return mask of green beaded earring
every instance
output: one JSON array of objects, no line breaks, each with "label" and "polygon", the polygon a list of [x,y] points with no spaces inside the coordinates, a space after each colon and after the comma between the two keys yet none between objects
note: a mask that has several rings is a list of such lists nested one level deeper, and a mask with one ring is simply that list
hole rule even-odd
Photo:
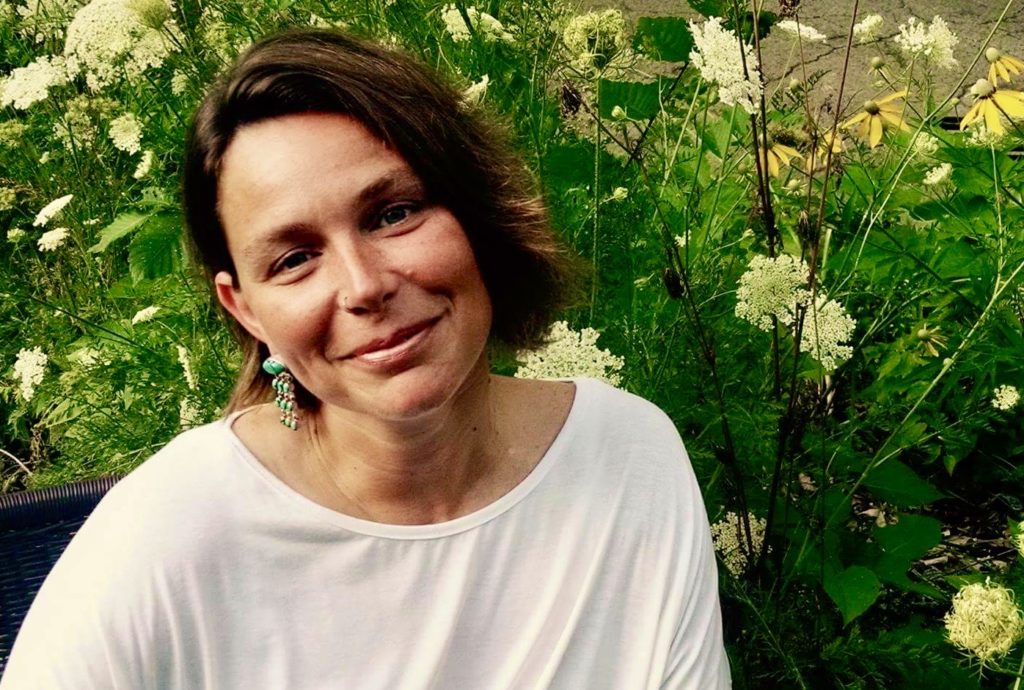
[{"label": "green beaded earring", "polygon": [[296,410],[296,402],[294,388],[294,379],[282,362],[272,356],[265,359],[262,365],[264,371],[273,376],[272,386],[276,394],[275,403],[281,410],[280,420],[283,425],[293,430],[298,430],[298,418]]}]

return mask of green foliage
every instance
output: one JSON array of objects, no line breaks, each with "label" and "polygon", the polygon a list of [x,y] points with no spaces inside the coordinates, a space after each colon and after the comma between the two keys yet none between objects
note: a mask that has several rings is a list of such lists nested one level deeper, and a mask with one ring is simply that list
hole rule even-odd
[{"label": "green foliage", "polygon": [[[202,279],[187,265],[178,195],[185,125],[207,86],[252,40],[287,26],[334,25],[396,44],[434,67],[458,89],[490,78],[480,109],[507,122],[549,205],[553,226],[565,242],[594,265],[583,304],[563,316],[574,326],[601,330],[600,345],[625,358],[622,386],[658,403],[677,422],[702,485],[712,522],[731,512],[766,532],[744,546],[745,572],[720,571],[726,631],[737,688],[989,688],[1007,677],[977,675],[944,639],[942,619],[956,586],[997,577],[1024,599],[1024,568],[1010,541],[1024,512],[1024,406],[1000,403],[997,386],[1024,387],[1024,144],[1018,123],[1000,140],[979,146],[965,133],[941,129],[950,106],[937,100],[929,69],[894,60],[879,76],[907,92],[909,132],[887,126],[875,148],[842,125],[829,167],[817,149],[828,130],[856,114],[821,111],[817,75],[795,89],[769,83],[764,110],[721,102],[729,85],[707,82],[689,62],[695,43],[684,19],[636,17],[634,34],[599,58],[570,52],[562,34],[578,10],[553,1],[483,5],[508,29],[512,39],[453,41],[441,19],[442,2],[345,2],[216,0],[178,4],[165,34],[175,48],[137,79],[126,78],[93,92],[80,74],[26,109],[0,108],[0,186],[7,201],[0,210],[0,412],[0,489],[42,486],[134,468],[181,430],[219,417],[237,371],[239,355]],[[0,19],[0,74],[62,50],[68,15],[39,43],[15,19]],[[752,261],[791,256],[802,272],[786,303],[771,306],[763,324],[743,312],[760,307]],[[785,40],[774,15],[720,0],[689,0],[690,7],[751,39]],[[119,150],[109,136],[111,121],[128,112],[142,122],[141,152]],[[49,357],[29,396],[15,369],[23,351],[35,347]],[[38,210],[67,193],[75,197],[45,228],[32,226]],[[64,242],[48,252],[38,246],[44,231],[68,228]],[[942,163],[952,166],[947,181],[924,182]],[[755,152],[765,135],[773,153],[759,160]],[[495,367],[513,374],[517,364],[505,357]],[[1019,660],[1020,646],[998,671]]]}]

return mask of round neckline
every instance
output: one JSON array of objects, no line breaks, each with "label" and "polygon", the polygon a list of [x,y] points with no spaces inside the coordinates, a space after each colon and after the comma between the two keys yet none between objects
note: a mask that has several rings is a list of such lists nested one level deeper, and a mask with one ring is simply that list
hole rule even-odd
[{"label": "round neckline", "polygon": [[585,408],[590,402],[590,379],[578,378],[555,379],[572,382],[575,386],[574,396],[568,413],[559,431],[540,459],[527,476],[510,490],[491,503],[470,513],[444,522],[414,525],[381,523],[345,514],[320,504],[297,491],[279,478],[260,462],[231,427],[235,419],[253,408],[238,410],[217,422],[227,434],[228,439],[247,468],[309,518],[367,536],[401,540],[423,540],[447,537],[473,529],[490,521],[507,512],[532,492],[562,455],[579,425],[578,420],[585,412]]}]

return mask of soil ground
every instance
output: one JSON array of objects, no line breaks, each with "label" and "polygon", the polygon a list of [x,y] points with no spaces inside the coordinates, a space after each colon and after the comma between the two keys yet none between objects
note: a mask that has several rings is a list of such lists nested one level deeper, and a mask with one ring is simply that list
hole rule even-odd
[{"label": "soil ground", "polygon": [[[888,87],[878,87],[870,69],[871,58],[894,48],[892,38],[898,34],[898,27],[913,15],[929,23],[935,15],[941,16],[960,40],[953,52],[960,65],[957,69],[936,71],[936,96],[943,98],[949,92],[960,97],[974,81],[986,75],[988,65],[983,56],[986,39],[1008,2],[1009,8],[989,44],[1024,60],[1024,0],[975,0],[969,3],[958,0],[866,0],[858,3],[857,20],[871,14],[880,14],[884,19],[879,41],[873,44],[853,46],[848,69],[847,84],[843,92],[843,114],[855,111],[863,100],[888,91]],[[825,74],[815,86],[815,100],[834,103],[842,72],[846,43],[855,3],[851,0],[797,0],[799,20],[827,35],[830,39],[824,44],[804,44],[808,75],[822,70]],[[798,55],[790,57],[792,41],[780,34],[767,36],[762,46],[765,77],[769,85],[784,85],[793,77],[801,77]],[[632,20],[642,16],[664,16],[699,17],[684,0],[587,0],[582,3],[587,8],[619,8]],[[764,0],[762,9],[780,14],[777,0]],[[1024,83],[1024,79],[1018,77],[1017,88]],[[961,105],[956,114],[962,115],[964,111]]]}]

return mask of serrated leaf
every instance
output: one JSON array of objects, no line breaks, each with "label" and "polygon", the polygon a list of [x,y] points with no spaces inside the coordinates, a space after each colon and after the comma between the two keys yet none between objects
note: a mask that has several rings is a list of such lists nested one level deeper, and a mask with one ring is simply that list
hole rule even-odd
[{"label": "serrated leaf", "polygon": [[156,216],[144,230],[140,231],[133,240],[129,248],[129,271],[134,281],[138,282],[145,279],[157,278],[171,273],[176,270],[180,263],[180,248],[181,240],[180,219],[177,215]]},{"label": "serrated leaf", "polygon": [[653,116],[660,110],[659,93],[659,85],[654,83],[624,82],[605,80],[601,79],[599,83],[600,116],[609,119],[615,106],[621,107],[631,119],[644,119]]},{"label": "serrated leaf", "polygon": [[693,38],[686,20],[676,17],[640,17],[637,22],[633,43],[634,47],[641,50],[653,59],[672,62],[681,62],[689,59],[689,54],[693,47]]},{"label": "serrated leaf", "polygon": [[101,253],[113,242],[140,229],[154,215],[129,212],[118,215],[113,221],[100,231],[98,243],[89,248],[90,253]]},{"label": "serrated leaf", "polygon": [[871,490],[874,495],[883,500],[901,507],[914,507],[928,504],[944,497],[934,486],[920,478],[911,468],[896,460],[888,460],[871,471],[865,480],[864,485]]},{"label": "serrated leaf", "polygon": [[824,584],[826,592],[842,613],[844,625],[848,624],[866,611],[877,599],[881,590],[881,585],[875,574],[868,568],[861,566],[852,566],[830,577],[826,577]]}]

